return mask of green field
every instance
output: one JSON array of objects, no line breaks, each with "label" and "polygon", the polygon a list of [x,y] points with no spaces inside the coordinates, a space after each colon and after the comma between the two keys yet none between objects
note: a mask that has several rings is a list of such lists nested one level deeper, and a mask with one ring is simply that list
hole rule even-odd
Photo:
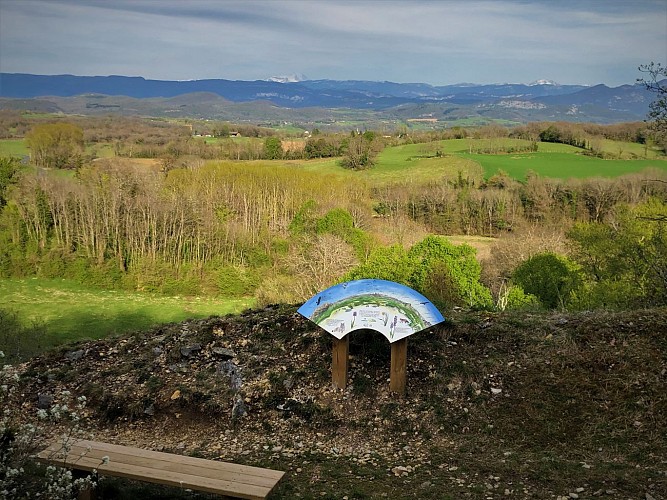
[{"label": "green field", "polygon": [[29,151],[25,143],[24,139],[2,139],[0,142],[0,157],[5,156],[18,156],[20,157],[29,155]]},{"label": "green field", "polygon": [[473,161],[456,155],[443,158],[434,158],[429,150],[430,144],[410,144],[386,148],[378,155],[375,166],[370,169],[362,171],[353,171],[341,167],[339,158],[290,162],[290,164],[302,170],[341,176],[349,179],[360,180],[376,185],[400,182],[422,183],[445,178],[455,178],[459,172],[475,172],[481,174],[480,166]]},{"label": "green field", "polygon": [[[581,149],[568,145],[552,143],[538,143],[538,152],[507,154],[476,154],[469,151],[490,147],[506,147],[524,145],[529,142],[517,139],[455,139],[431,143],[411,144],[385,148],[377,157],[375,167],[364,171],[351,171],[340,167],[338,159],[298,161],[288,163],[301,169],[326,174],[332,174],[365,181],[371,184],[383,184],[397,182],[409,182],[420,183],[452,178],[462,172],[473,177],[483,176],[487,178],[502,170],[517,180],[524,180],[529,172],[535,172],[544,177],[559,178],[615,177],[650,169],[667,170],[667,159],[656,157],[655,151],[648,150],[649,159],[614,159],[608,160],[581,154]],[[642,145],[609,141],[604,148],[610,152],[621,150],[638,154],[645,152]],[[437,150],[443,153],[442,157],[435,157]]]},{"label": "green field", "polygon": [[501,170],[506,171],[513,179],[524,180],[529,172],[532,171],[544,177],[565,179],[569,178],[614,177],[637,172],[648,169],[661,169],[667,171],[667,162],[663,160],[608,160],[587,156],[568,153],[544,153],[538,152],[507,155],[496,155],[462,154],[461,156],[480,164],[484,170],[484,176],[487,178]]},{"label": "green field", "polygon": [[25,326],[35,323],[43,324],[47,332],[46,345],[56,345],[85,338],[96,339],[112,334],[146,329],[157,324],[181,321],[191,318],[198,318],[240,312],[254,305],[254,299],[225,299],[190,297],[167,297],[142,293],[91,289],[67,280],[31,278],[0,280],[0,309],[15,311]]},{"label": "green field", "polygon": [[[25,139],[2,139],[0,142],[0,157],[7,156],[16,156],[20,157],[27,156],[31,153],[25,143]],[[85,149],[86,153],[98,158],[114,157],[114,152],[113,145],[109,143],[98,143],[96,144],[88,144]]]},{"label": "green field", "polygon": [[[507,154],[478,154],[473,151],[487,148],[519,146],[529,144],[526,140],[504,138],[484,139],[468,139],[447,140],[429,143],[411,144],[385,148],[377,157],[375,166],[369,170],[357,172],[344,169],[339,164],[339,159],[296,160],[284,163],[302,170],[335,175],[350,179],[360,180],[375,185],[389,184],[399,182],[422,183],[456,177],[460,172],[473,177],[483,176],[487,178],[502,170],[517,180],[524,180],[529,172],[534,172],[544,177],[559,178],[615,177],[650,169],[667,170],[667,159],[655,150],[640,144],[606,140],[602,140],[596,145],[605,152],[625,159],[603,159],[581,154],[581,149],[563,144],[538,142],[538,152]],[[23,139],[0,139],[0,156],[25,156],[30,153]],[[100,144],[87,148],[87,152],[97,157],[113,157],[112,145]],[[210,144],[231,140],[242,143],[261,139],[241,137],[232,139],[224,138],[197,138]],[[436,151],[440,151],[444,156],[436,158]],[[267,161],[267,165],[276,163]]]}]

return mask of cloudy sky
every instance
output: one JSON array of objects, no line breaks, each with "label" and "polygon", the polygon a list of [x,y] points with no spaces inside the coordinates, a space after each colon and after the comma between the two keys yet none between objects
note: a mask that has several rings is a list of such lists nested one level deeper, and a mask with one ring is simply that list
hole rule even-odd
[{"label": "cloudy sky", "polygon": [[250,80],[297,73],[312,79],[348,79],[423,82],[438,85],[464,82],[483,83],[527,83],[543,78],[566,84],[606,84],[612,86],[636,82],[638,65],[653,61],[667,63],[667,0],[246,0],[0,0],[0,71],[15,73],[95,75],[126,75],[173,80],[216,78]]}]

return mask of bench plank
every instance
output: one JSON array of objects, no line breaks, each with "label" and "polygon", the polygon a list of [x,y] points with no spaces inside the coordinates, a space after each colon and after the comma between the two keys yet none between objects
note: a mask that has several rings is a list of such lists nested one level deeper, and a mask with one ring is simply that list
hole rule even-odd
[{"label": "bench plank", "polygon": [[[56,465],[88,471],[97,470],[100,474],[133,479],[248,499],[264,499],[285,473],[281,471],[209,460],[91,441],[83,440],[73,443],[65,457],[62,444],[54,443],[37,455],[38,460]],[[102,459],[106,456],[110,457],[108,463],[104,464]]]},{"label": "bench plank", "polygon": [[[269,486],[274,484],[281,478],[284,473],[279,471],[185,456],[145,450],[102,443],[96,443],[95,447],[89,447],[85,443],[78,442],[71,446],[68,455],[68,460],[74,465],[79,456],[96,459],[101,463],[104,456],[108,456],[110,461],[131,465],[144,466],[172,472],[180,472],[207,477],[222,479],[243,483]],[[60,444],[47,448],[40,456],[50,453],[55,457],[59,456]]]}]

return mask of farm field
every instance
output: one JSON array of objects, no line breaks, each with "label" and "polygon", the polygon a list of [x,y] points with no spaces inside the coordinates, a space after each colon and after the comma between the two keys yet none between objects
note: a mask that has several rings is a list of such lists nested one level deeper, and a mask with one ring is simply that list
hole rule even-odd
[{"label": "farm field", "polygon": [[0,139],[0,156],[20,156],[20,157],[29,155],[29,151],[25,143],[24,139]]},{"label": "farm field", "polygon": [[[455,178],[459,173],[474,178],[488,178],[501,170],[522,182],[528,173],[534,172],[544,177],[559,178],[615,177],[648,169],[667,170],[667,160],[656,151],[639,144],[607,140],[600,140],[597,146],[604,152],[622,157],[624,159],[604,159],[580,154],[582,149],[563,144],[538,142],[538,151],[508,154],[480,154],[473,151],[484,149],[519,147],[529,144],[527,140],[502,138],[480,139],[467,138],[446,140],[427,143],[408,144],[386,148],[377,155],[375,167],[364,171],[351,171],[340,167],[338,158],[278,161],[263,160],[249,162],[244,160],[244,164],[274,166],[278,163],[295,168],[320,174],[330,174],[374,185],[382,185],[407,182],[416,184]],[[27,156],[29,151],[23,139],[0,139],[0,156]],[[113,147],[108,144],[97,144],[86,148],[86,153],[99,158],[113,157]],[[229,140],[240,143],[260,140],[246,137],[227,139],[208,138],[197,138],[211,144]],[[437,151],[444,156],[436,156]],[[152,165],[156,160],[148,160]]]},{"label": "farm field", "polygon": [[663,160],[609,160],[569,153],[527,153],[500,155],[460,154],[464,158],[476,162],[482,166],[486,179],[501,170],[507,172],[513,179],[524,180],[529,172],[534,172],[544,177],[565,179],[572,178],[605,177],[615,177],[648,169],[656,169],[667,170],[667,162]]},{"label": "farm field", "polygon": [[[30,150],[27,146],[24,139],[2,139],[0,142],[0,157],[5,156],[16,156],[21,157],[30,155]],[[98,158],[106,158],[114,156],[114,152],[113,145],[109,143],[99,143],[97,144],[87,145],[85,152],[88,154]]]},{"label": "farm field", "polygon": [[[421,183],[448,178],[454,178],[461,172],[482,174],[478,164],[465,158],[456,157],[440,158],[421,158],[416,147],[421,145],[409,145],[413,147],[402,146],[386,149],[378,155],[377,162],[373,168],[361,171],[351,171],[340,166],[337,159],[320,162],[309,163],[303,168],[307,170],[342,175],[357,180],[361,180],[371,184],[378,185],[403,182]],[[402,150],[394,151],[399,148],[407,148]]]},{"label": "farm field", "polygon": [[[377,185],[401,182],[422,183],[456,177],[460,172],[471,177],[489,177],[502,170],[517,180],[523,181],[529,172],[535,172],[544,177],[560,178],[615,177],[648,169],[658,169],[667,171],[667,160],[658,157],[652,151],[653,159],[629,159],[609,160],[578,154],[582,150],[572,146],[553,143],[538,143],[538,152],[507,154],[470,154],[470,150],[492,147],[507,147],[525,145],[528,141],[516,139],[454,139],[430,143],[410,144],[385,148],[377,157],[375,166],[368,170],[355,172],[342,168],[336,159],[294,161],[289,164],[307,171],[345,176]],[[628,144],[609,141],[608,147],[610,151],[620,147],[630,151]],[[438,150],[444,153],[442,157],[434,156]]]},{"label": "farm field", "polygon": [[20,279],[0,279],[0,309],[14,311],[18,314],[19,321],[26,326],[36,322],[44,325],[47,333],[46,347],[83,339],[99,339],[111,334],[143,330],[158,324],[182,321],[186,319],[238,313],[254,305],[254,298],[228,299],[192,297],[170,297],[134,292],[92,289],[69,280],[32,278]]}]

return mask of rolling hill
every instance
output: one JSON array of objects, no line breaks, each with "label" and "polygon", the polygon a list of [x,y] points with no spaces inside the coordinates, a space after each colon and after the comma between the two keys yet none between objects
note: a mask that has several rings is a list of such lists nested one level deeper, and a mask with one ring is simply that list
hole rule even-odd
[{"label": "rolling hill", "polygon": [[410,119],[429,119],[443,127],[467,118],[483,122],[500,121],[519,122],[560,120],[583,122],[609,123],[643,120],[654,95],[640,85],[624,85],[612,88],[602,84],[590,87],[539,82],[532,84],[500,84],[486,85],[466,84],[435,86],[423,83],[317,80],[279,82],[275,81],[236,81],[220,79],[184,81],[159,81],[138,77],[112,76],[34,75],[28,74],[0,73],[0,108],[63,113],[145,115],[252,121],[278,120],[306,122],[355,121],[368,123],[401,122]]}]

